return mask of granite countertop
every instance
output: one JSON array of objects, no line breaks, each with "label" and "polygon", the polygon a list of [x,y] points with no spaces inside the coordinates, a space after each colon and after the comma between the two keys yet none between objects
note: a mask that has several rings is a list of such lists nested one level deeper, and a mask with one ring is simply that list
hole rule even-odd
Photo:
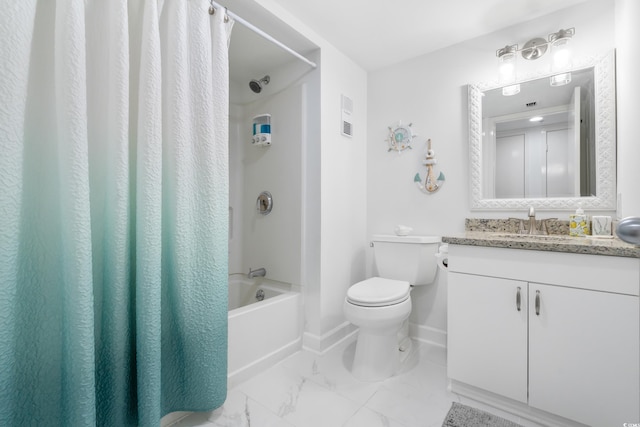
[{"label": "granite countertop", "polygon": [[533,236],[500,232],[468,231],[458,235],[444,236],[441,242],[452,244],[531,250],[560,252],[640,258],[640,246],[632,245],[614,237],[609,239],[582,237],[571,237],[567,235],[551,235]]}]

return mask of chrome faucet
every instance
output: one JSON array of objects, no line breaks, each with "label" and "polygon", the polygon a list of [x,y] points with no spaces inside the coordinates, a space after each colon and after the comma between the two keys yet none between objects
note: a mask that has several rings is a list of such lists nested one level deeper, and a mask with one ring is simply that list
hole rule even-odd
[{"label": "chrome faucet", "polygon": [[535,209],[532,207],[530,207],[528,213],[528,227],[525,227],[525,219],[517,218],[509,218],[509,220],[513,220],[518,221],[519,226],[518,227],[517,234],[534,235],[549,235],[549,226],[548,221],[557,220],[557,218],[548,218],[536,220],[535,213]]},{"label": "chrome faucet", "polygon": [[535,209],[532,207],[530,207],[528,213],[528,227],[525,227],[525,219],[511,218],[519,221],[519,228],[517,232],[518,234],[539,235],[548,235],[549,233],[548,227],[549,229],[548,221],[557,220],[557,218],[548,218],[536,220],[535,213]]},{"label": "chrome faucet", "polygon": [[535,215],[535,210],[532,206],[531,208],[530,206],[528,214],[529,219],[528,234],[531,235],[539,234],[537,227]]},{"label": "chrome faucet", "polygon": [[254,270],[250,268],[248,275],[247,275],[249,279],[257,277],[265,277],[266,275],[266,269],[264,268],[259,268]]}]

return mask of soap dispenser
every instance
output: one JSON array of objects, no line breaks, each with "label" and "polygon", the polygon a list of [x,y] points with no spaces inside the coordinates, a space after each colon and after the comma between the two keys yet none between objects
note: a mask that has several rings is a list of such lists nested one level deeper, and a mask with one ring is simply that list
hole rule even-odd
[{"label": "soap dispenser", "polygon": [[580,204],[575,213],[569,216],[570,220],[570,227],[569,232],[570,236],[582,237],[590,235],[590,225],[587,217],[582,208]]}]

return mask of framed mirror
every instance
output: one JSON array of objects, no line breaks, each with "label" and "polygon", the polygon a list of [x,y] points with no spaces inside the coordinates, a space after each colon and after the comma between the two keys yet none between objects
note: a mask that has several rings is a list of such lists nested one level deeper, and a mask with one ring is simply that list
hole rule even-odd
[{"label": "framed mirror", "polygon": [[567,72],[562,85],[557,85],[557,76],[541,75],[522,80],[507,88],[483,84],[470,84],[468,90],[471,210],[517,210],[532,207],[542,210],[575,210],[579,204],[583,209],[616,210],[616,170],[615,87],[614,55],[612,51],[604,57],[586,61]]}]

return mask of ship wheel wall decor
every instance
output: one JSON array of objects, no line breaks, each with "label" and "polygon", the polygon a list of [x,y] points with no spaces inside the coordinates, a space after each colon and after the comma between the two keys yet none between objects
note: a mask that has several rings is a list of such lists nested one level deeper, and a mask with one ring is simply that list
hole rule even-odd
[{"label": "ship wheel wall decor", "polygon": [[431,138],[427,140],[427,153],[425,159],[422,163],[426,168],[424,179],[420,177],[420,172],[416,173],[414,178],[414,182],[419,190],[426,194],[432,194],[438,191],[442,186],[444,184],[445,178],[443,173],[436,174],[434,168],[437,163],[434,150],[432,148]]},{"label": "ship wheel wall decor", "polygon": [[394,151],[399,153],[407,149],[412,149],[411,145],[412,139],[416,136],[411,128],[412,124],[403,125],[400,121],[396,127],[389,126],[388,129],[389,133],[388,135],[387,142],[389,147],[387,152]]}]

